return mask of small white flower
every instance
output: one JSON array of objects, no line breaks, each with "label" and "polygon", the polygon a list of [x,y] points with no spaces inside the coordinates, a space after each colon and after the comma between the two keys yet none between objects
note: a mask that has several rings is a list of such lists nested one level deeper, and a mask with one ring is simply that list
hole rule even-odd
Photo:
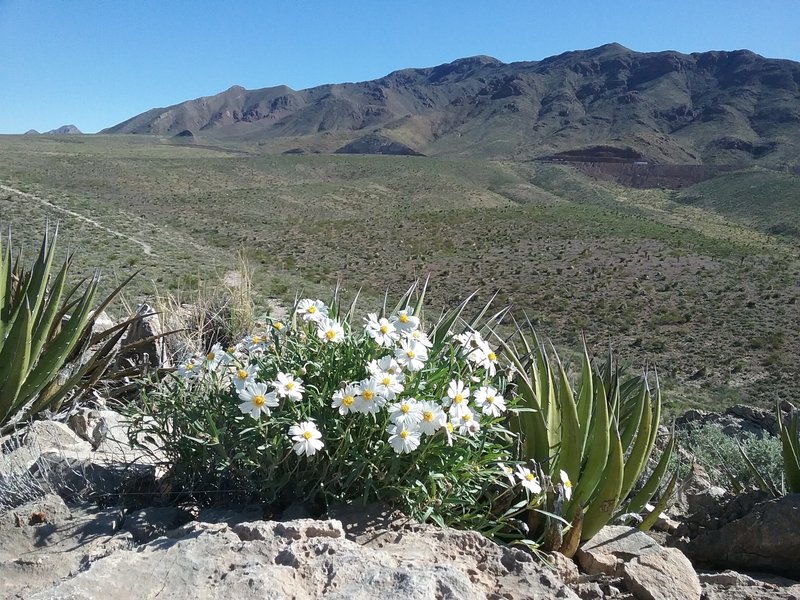
[{"label": "small white flower", "polygon": [[244,389],[246,385],[255,382],[255,376],[257,369],[257,365],[251,364],[246,367],[242,366],[235,368],[232,374],[232,378],[237,391]]},{"label": "small white flower", "polygon": [[337,408],[340,414],[344,416],[349,413],[356,412],[356,398],[360,395],[361,391],[359,387],[352,384],[347,384],[343,390],[339,390],[333,394],[331,408]]},{"label": "small white flower", "polygon": [[517,482],[515,481],[513,468],[501,462],[497,463],[499,469],[508,480],[511,485],[513,485]]},{"label": "small white flower", "polygon": [[249,353],[256,353],[263,352],[267,346],[268,340],[266,336],[261,334],[254,334],[242,340],[242,343]]},{"label": "small white flower", "polygon": [[488,386],[484,386],[475,391],[474,398],[476,404],[484,414],[494,417],[499,417],[506,409],[505,400],[497,391],[494,387]]},{"label": "small white flower", "polygon": [[370,313],[365,320],[366,322],[365,328],[369,336],[373,338],[379,345],[386,347],[392,347],[399,337],[396,327],[387,318],[378,318],[376,313]]},{"label": "small white flower", "polygon": [[447,439],[448,446],[452,446],[453,442],[453,438],[454,428],[452,421],[447,421],[443,429],[444,429]]},{"label": "small white flower", "polygon": [[178,367],[177,372],[180,377],[186,380],[193,380],[199,375],[201,368],[200,362],[194,358],[190,358]]},{"label": "small white flower", "polygon": [[428,356],[426,347],[414,341],[408,340],[401,340],[400,347],[396,349],[395,354],[396,359],[399,365],[409,371],[414,372],[421,370]]},{"label": "small white flower", "polygon": [[258,419],[262,411],[266,416],[270,415],[269,408],[277,407],[279,403],[275,392],[268,392],[267,384],[259,383],[250,383],[243,389],[239,391],[238,396],[243,402],[239,406],[240,410],[246,414],[250,414],[254,419]]},{"label": "small white flower", "polygon": [[569,478],[568,474],[564,470],[560,470],[560,477],[564,492],[566,500],[570,500],[572,495],[572,491],[573,485]]},{"label": "small white flower", "polygon": [[379,392],[389,400],[393,400],[397,395],[403,392],[404,388],[403,384],[399,382],[397,376],[388,372],[381,372],[373,376],[373,379],[377,382]]},{"label": "small white flower", "polygon": [[468,403],[468,399],[470,395],[470,389],[465,387],[464,383],[460,380],[452,380],[449,384],[446,398],[444,400],[450,404],[448,412],[453,418],[457,419],[467,412],[469,412]]},{"label": "small white flower", "polygon": [[399,331],[410,331],[418,328],[420,324],[419,318],[413,315],[413,310],[407,307],[407,308],[398,312],[398,314],[392,317],[391,321]]},{"label": "small white flower", "polygon": [[423,434],[432,435],[447,424],[447,418],[443,410],[439,405],[429,401],[424,401],[419,403],[419,407],[421,412],[422,417],[418,425]]},{"label": "small white flower", "polygon": [[530,469],[518,465],[516,474],[517,476],[524,488],[525,488],[532,493],[539,494],[542,490],[538,477],[532,473]]},{"label": "small white flower", "polygon": [[318,300],[306,299],[301,299],[297,306],[297,313],[302,317],[304,321],[317,321],[328,316],[328,307],[322,302]]},{"label": "small white flower", "polygon": [[390,436],[388,441],[397,454],[405,453],[409,453],[416,449],[420,443],[420,432],[411,426],[398,424],[394,424],[389,426],[387,430]]},{"label": "small white flower", "polygon": [[388,373],[397,377],[398,382],[404,382],[404,375],[398,362],[392,356],[388,355],[379,359],[370,361],[367,366],[368,371],[372,376],[377,376],[383,373]]},{"label": "small white flower", "polygon": [[339,343],[344,340],[344,329],[338,321],[325,317],[321,317],[317,322],[318,327],[317,336],[325,343]]},{"label": "small white flower", "polygon": [[427,348],[431,348],[433,346],[433,342],[429,338],[426,333],[419,329],[415,329],[410,331],[404,331],[403,335],[405,338],[413,340]]},{"label": "small white flower", "polygon": [[377,414],[386,402],[386,398],[380,392],[378,384],[374,379],[367,379],[359,383],[360,393],[356,398],[356,410],[361,413],[368,414]]},{"label": "small white flower", "polygon": [[451,420],[454,421],[454,426],[458,425],[458,430],[461,435],[468,435],[472,436],[480,430],[480,423],[474,417],[473,412],[467,409],[465,413],[464,411],[459,417],[451,417]]},{"label": "small white flower", "polygon": [[280,397],[287,397],[295,401],[299,401],[302,400],[302,395],[305,390],[304,389],[302,381],[289,374],[279,372],[276,379],[272,383]]},{"label": "small white flower", "polygon": [[208,371],[214,371],[218,366],[227,364],[231,358],[222,348],[220,344],[216,342],[204,356],[203,365]]},{"label": "small white flower", "polygon": [[421,408],[418,402],[413,398],[407,398],[388,406],[391,421],[396,424],[416,428],[417,424],[421,422],[423,416]]},{"label": "small white flower", "polygon": [[290,427],[289,431],[289,435],[294,442],[293,449],[297,455],[305,454],[310,457],[323,448],[324,444],[321,440],[321,435],[313,421],[306,421]]}]

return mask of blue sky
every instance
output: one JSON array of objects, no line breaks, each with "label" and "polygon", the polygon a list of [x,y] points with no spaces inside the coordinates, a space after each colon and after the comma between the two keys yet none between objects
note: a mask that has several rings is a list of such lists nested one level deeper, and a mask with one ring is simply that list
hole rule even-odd
[{"label": "blue sky", "polygon": [[95,132],[149,109],[217,93],[237,83],[249,89],[284,84],[299,89],[325,83],[369,80],[401,68],[430,66],[477,54],[487,54],[504,61],[537,60],[566,51],[590,48],[614,41],[638,51],[676,50],[686,52],[747,48],[769,57],[800,60],[800,0],[728,1],[573,0],[411,1],[334,1],[300,0],[269,1],[77,0],[0,0],[0,133],[20,133],[32,128],[43,131],[72,122],[85,132]]}]

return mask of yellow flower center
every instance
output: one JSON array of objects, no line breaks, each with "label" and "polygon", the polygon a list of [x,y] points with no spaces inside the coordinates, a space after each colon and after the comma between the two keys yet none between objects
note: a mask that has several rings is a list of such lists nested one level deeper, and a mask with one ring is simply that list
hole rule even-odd
[{"label": "yellow flower center", "polygon": [[406,414],[410,411],[410,407],[408,404],[404,403],[401,407],[401,411],[405,414]]},{"label": "yellow flower center", "polygon": [[312,432],[310,431],[304,431],[302,435],[306,440],[310,440],[312,437]]},{"label": "yellow flower center", "polygon": [[372,400],[374,396],[374,392],[371,390],[364,390],[362,393],[363,398],[368,401]]},{"label": "yellow flower center", "polygon": [[432,411],[424,411],[423,416],[423,420],[427,422],[428,422],[432,421],[433,415]]},{"label": "yellow flower center", "polygon": [[446,424],[447,431],[452,433],[454,431],[454,427],[452,423],[448,421]]},{"label": "yellow flower center", "polygon": [[415,355],[415,352],[412,350],[408,350],[406,354],[409,359],[414,359]]},{"label": "yellow flower center", "polygon": [[308,307],[307,311],[309,314],[313,314],[317,312],[317,308],[313,305]]},{"label": "yellow flower center", "polygon": [[346,395],[342,400],[342,404],[348,407],[350,407],[354,402],[354,397],[351,395]]},{"label": "yellow flower center", "polygon": [[469,413],[465,413],[467,414],[462,415],[462,421],[466,423],[472,420],[472,415]]},{"label": "yellow flower center", "polygon": [[529,473],[525,475],[525,477],[527,481],[531,481],[535,480],[535,476],[531,473]]},{"label": "yellow flower center", "polygon": [[567,488],[571,488],[572,486],[572,482],[568,479],[564,482],[564,486]]},{"label": "yellow flower center", "polygon": [[389,329],[388,325],[384,324],[382,326],[381,324],[380,331],[381,333],[386,334],[388,333]]},{"label": "yellow flower center", "polygon": [[495,400],[495,397],[493,396],[487,396],[486,398],[486,402],[489,404],[493,404]]},{"label": "yellow flower center", "polygon": [[237,378],[243,380],[247,379],[249,375],[249,374],[246,370],[242,369],[238,369],[237,372]]},{"label": "yellow flower center", "polygon": [[328,340],[333,340],[336,336],[336,332],[333,330],[327,330],[325,334]]},{"label": "yellow flower center", "polygon": [[408,315],[404,313],[401,313],[399,317],[399,321],[402,323],[407,323],[409,319]]},{"label": "yellow flower center", "polygon": [[490,351],[487,355],[488,359],[492,362],[494,362],[498,359],[497,358],[496,354],[492,351]]},{"label": "yellow flower center", "polygon": [[207,360],[210,362],[214,360],[215,358],[215,353],[213,352],[209,352],[206,356]]},{"label": "yellow flower center", "polygon": [[193,370],[195,368],[195,364],[191,362],[190,362],[186,364],[186,370],[189,371]]},{"label": "yellow flower center", "polygon": [[463,399],[463,395],[461,394],[456,394],[453,400],[454,405],[455,404],[459,404],[462,403]]},{"label": "yellow flower center", "polygon": [[286,389],[290,391],[294,389],[295,385],[296,384],[292,381],[288,381],[290,382],[286,383]]},{"label": "yellow flower center", "polygon": [[391,383],[391,378],[387,376],[381,380],[382,385],[387,386]]},{"label": "yellow flower center", "polygon": [[280,322],[275,322],[273,325],[274,328],[280,331],[281,330],[283,329],[284,325]]},{"label": "yellow flower center", "polygon": [[262,340],[260,336],[253,336],[252,339],[252,343],[255,344],[260,344]]},{"label": "yellow flower center", "polygon": [[265,404],[266,400],[264,396],[259,394],[253,397],[253,405],[260,408]]},{"label": "yellow flower center", "polygon": [[399,434],[400,437],[405,440],[408,437],[409,433],[407,430],[403,429]]}]

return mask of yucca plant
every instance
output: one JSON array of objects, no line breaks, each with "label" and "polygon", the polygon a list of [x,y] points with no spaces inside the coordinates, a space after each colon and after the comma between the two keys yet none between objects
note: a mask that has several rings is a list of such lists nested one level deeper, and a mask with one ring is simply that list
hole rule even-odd
[{"label": "yucca plant", "polygon": [[[552,345],[548,351],[531,326],[528,333],[519,328],[519,346],[511,341],[505,344],[508,357],[516,371],[515,383],[527,409],[519,413],[518,429],[522,439],[522,459],[536,462],[553,480],[563,479],[565,489],[559,497],[550,498],[547,514],[531,512],[531,527],[550,529],[545,535],[545,544],[570,556],[581,542],[589,539],[614,517],[626,513],[639,513],[658,491],[675,444],[673,435],[653,472],[636,494],[628,501],[653,452],[661,413],[660,387],[656,376],[654,393],[650,388],[647,376],[623,377],[611,352],[604,365],[594,366],[584,345],[579,383],[574,385]],[[571,524],[562,539],[559,527],[552,519],[553,515],[561,518],[560,524]]]},{"label": "yucca plant", "polygon": [[[30,270],[23,267],[19,254],[12,253],[10,237],[5,247],[0,237],[0,432],[5,431],[24,418],[35,416],[46,408],[58,408],[67,396],[83,381],[93,383],[105,372],[113,357],[113,348],[127,329],[128,321],[97,336],[90,335],[95,315],[101,313],[129,280],[130,276],[92,311],[99,281],[98,274],[67,287],[72,255],[67,256],[55,276],[51,277],[58,228],[52,231],[47,228],[36,260]],[[65,365],[87,348],[99,344],[103,344],[92,355],[69,372],[64,372]]]}]

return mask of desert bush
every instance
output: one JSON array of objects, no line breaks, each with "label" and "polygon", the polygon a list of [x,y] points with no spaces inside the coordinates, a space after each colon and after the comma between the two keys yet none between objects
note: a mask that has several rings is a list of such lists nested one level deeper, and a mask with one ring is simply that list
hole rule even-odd
[{"label": "desert bush", "polygon": [[[681,445],[691,452],[706,470],[712,483],[725,488],[752,488],[759,487],[759,476],[780,486],[783,476],[781,440],[777,437],[766,434],[760,438],[751,432],[742,432],[736,436],[727,434],[721,425],[713,423],[691,427],[680,433]],[[755,470],[748,465],[742,451],[747,455]]]},{"label": "desert bush", "polygon": [[466,302],[444,314],[427,332],[421,316],[424,289],[411,307],[413,287],[392,312],[385,307],[358,323],[353,304],[346,311],[335,297],[329,306],[312,299],[299,300],[286,323],[271,321],[268,331],[256,332],[229,349],[213,346],[203,355],[190,358],[131,409],[131,438],[157,437],[167,458],[172,485],[199,501],[236,498],[262,501],[276,512],[297,501],[321,511],[332,503],[386,501],[418,519],[474,529],[500,539],[524,539],[527,526],[516,518],[522,511],[537,507],[553,485],[533,466],[517,462],[518,437],[507,426],[509,412],[515,410],[515,400],[504,396],[508,380],[498,368],[498,356],[480,332],[492,327],[502,313],[486,318],[488,305],[468,322],[461,319]]}]

